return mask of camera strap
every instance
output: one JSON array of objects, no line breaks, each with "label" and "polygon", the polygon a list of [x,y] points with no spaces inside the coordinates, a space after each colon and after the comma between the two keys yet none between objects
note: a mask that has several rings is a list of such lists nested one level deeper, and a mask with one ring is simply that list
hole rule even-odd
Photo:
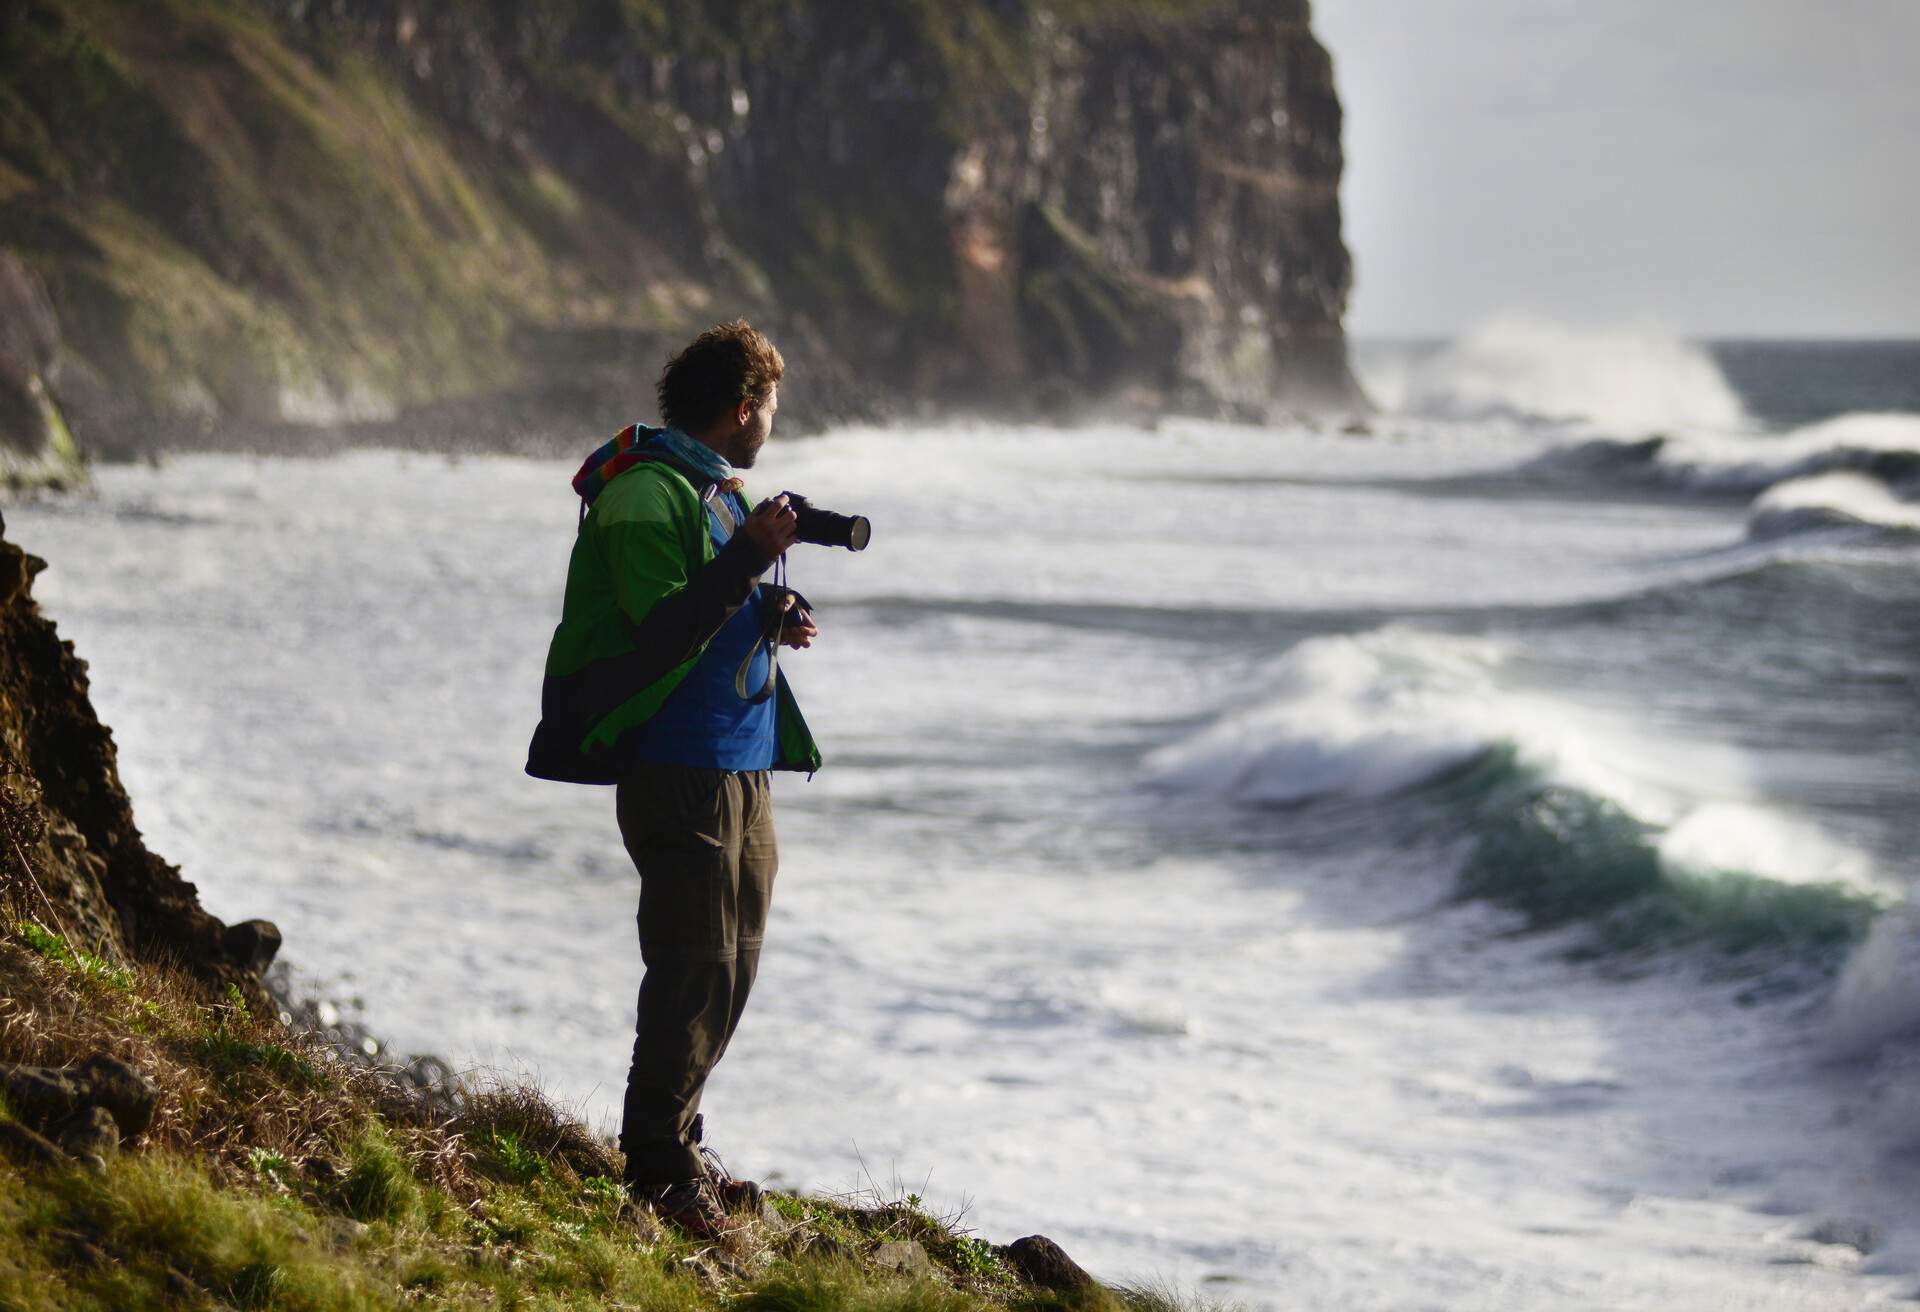
[{"label": "camera strap", "polygon": [[[775,582],[769,585],[761,585],[762,630],[737,671],[735,683],[736,693],[750,704],[761,704],[774,694],[777,685],[779,640],[788,614],[787,597],[792,597],[796,606],[804,605],[804,599],[795,591],[786,586],[786,558],[784,554],[774,562]],[[749,675],[755,658],[764,644],[767,656],[767,669],[764,682],[757,692],[749,690]]]}]

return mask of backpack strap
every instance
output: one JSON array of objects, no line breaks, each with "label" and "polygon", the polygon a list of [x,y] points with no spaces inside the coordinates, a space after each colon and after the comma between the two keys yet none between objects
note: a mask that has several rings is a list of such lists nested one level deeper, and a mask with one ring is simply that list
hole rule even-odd
[{"label": "backpack strap", "polygon": [[[779,637],[787,615],[786,596],[791,590],[784,586],[785,568],[784,556],[775,564],[776,583],[761,592],[762,631],[737,672],[734,686],[739,697],[754,705],[772,698],[777,686]],[[661,462],[683,476],[694,488],[704,510],[714,515],[727,539],[735,537],[743,522],[730,488],[687,465],[666,452],[639,449],[621,452],[597,466],[602,475],[601,487],[636,465]],[[748,688],[750,667],[764,645],[769,662],[765,681],[757,691]],[[583,493],[579,521],[583,524],[590,497]],[[797,604],[804,605],[804,598],[793,592]]]},{"label": "backpack strap", "polygon": [[709,482],[701,492],[702,504],[713,514],[721,526],[724,536],[729,539],[738,531],[741,521],[733,498],[722,493],[721,485],[717,482]]}]

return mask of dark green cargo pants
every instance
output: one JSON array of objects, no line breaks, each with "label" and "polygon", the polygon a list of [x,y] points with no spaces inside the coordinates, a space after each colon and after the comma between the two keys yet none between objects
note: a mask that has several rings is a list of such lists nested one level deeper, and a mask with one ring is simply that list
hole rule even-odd
[{"label": "dark green cargo pants", "polygon": [[621,778],[615,803],[622,836],[641,878],[638,924],[644,970],[620,1137],[629,1182],[641,1186],[673,1183],[703,1174],[701,1159],[689,1136],[705,1085],[738,1025],[755,977],[777,866],[768,771],[741,772],[649,764]]}]

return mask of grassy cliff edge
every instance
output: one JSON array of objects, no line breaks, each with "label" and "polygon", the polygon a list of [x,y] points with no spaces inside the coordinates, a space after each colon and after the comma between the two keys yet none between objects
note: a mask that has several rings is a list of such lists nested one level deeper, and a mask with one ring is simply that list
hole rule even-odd
[{"label": "grassy cliff edge", "polygon": [[[777,1193],[747,1229],[720,1245],[691,1242],[631,1205],[618,1181],[619,1155],[529,1086],[500,1085],[468,1093],[456,1107],[414,1091],[380,1071],[343,1062],[323,1043],[249,1007],[237,990],[215,1001],[190,981],[155,967],[120,967],[80,951],[28,916],[0,936],[0,1058],[73,1071],[96,1053],[113,1053],[153,1082],[153,1121],[119,1149],[79,1144],[71,1127],[42,1136],[13,1097],[0,1099],[0,1307],[16,1312],[230,1307],[336,1310],[414,1307],[787,1312],[982,1312],[986,1309],[1171,1309],[1168,1295],[1056,1280],[1051,1288],[1022,1273],[1024,1254],[981,1241],[911,1197],[830,1198]],[[0,1088],[17,1081],[17,1065],[0,1067]]]}]

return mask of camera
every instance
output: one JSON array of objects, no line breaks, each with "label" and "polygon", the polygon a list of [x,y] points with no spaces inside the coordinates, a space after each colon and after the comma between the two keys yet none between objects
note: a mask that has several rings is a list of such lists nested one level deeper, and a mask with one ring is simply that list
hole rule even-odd
[{"label": "camera", "polygon": [[797,537],[799,541],[824,546],[840,546],[856,552],[865,550],[870,540],[870,521],[864,516],[840,514],[815,507],[803,496],[789,491],[783,493],[797,517]]}]

